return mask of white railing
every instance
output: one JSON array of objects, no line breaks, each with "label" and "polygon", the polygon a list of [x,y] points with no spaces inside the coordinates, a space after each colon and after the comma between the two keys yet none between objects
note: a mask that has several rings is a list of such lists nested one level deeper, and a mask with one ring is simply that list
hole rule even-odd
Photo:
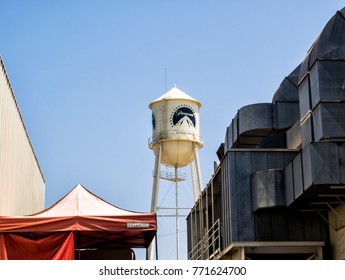
[{"label": "white railing", "polygon": [[206,233],[198,243],[196,244],[188,255],[190,260],[194,260],[211,259],[220,251],[220,220],[218,219]]}]

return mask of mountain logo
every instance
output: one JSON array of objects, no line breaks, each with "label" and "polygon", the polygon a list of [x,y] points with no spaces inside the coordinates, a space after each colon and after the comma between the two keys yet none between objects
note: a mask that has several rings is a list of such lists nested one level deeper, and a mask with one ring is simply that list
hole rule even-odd
[{"label": "mountain logo", "polygon": [[156,130],[156,118],[154,113],[152,113],[152,124],[153,130]]},{"label": "mountain logo", "polygon": [[175,108],[171,115],[170,122],[172,127],[178,127],[184,125],[182,124],[186,124],[191,128],[195,128],[196,124],[196,120],[195,115],[193,110],[190,106],[186,105],[182,105]]}]

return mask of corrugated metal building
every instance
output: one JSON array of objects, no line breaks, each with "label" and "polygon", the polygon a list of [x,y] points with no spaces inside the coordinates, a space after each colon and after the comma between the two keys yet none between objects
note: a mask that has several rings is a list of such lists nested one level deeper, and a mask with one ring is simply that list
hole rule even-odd
[{"label": "corrugated metal building", "polygon": [[44,209],[45,181],[33,149],[15,98],[2,58],[0,56],[0,215],[22,215],[34,213]]},{"label": "corrugated metal building", "polygon": [[216,152],[221,163],[215,167],[215,172],[187,218],[189,259],[345,259],[345,89],[345,7],[331,18],[309,51],[304,61],[287,77],[283,80],[273,97],[272,103],[254,104],[240,108],[227,129],[224,142]]}]

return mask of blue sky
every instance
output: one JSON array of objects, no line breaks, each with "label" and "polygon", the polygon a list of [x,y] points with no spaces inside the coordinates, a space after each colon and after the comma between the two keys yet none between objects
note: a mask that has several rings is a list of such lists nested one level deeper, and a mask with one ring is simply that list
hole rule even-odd
[{"label": "blue sky", "polygon": [[[174,85],[201,102],[201,135],[204,140],[204,146],[199,153],[204,186],[211,177],[218,147],[224,140],[225,130],[240,107],[253,103],[270,102],[280,82],[302,61],[308,50],[330,18],[345,5],[341,0],[301,0],[279,1],[258,0],[168,1],[139,0],[89,1],[32,1],[0,0],[0,53],[3,59],[31,140],[46,181],[46,208],[54,203],[79,183],[100,197],[122,208],[145,213],[150,210],[154,156],[148,145],[148,140],[151,136],[151,113],[147,105],[161,95]],[[160,259],[174,259],[174,221],[159,221]],[[160,205],[170,206],[169,196],[175,195],[170,183],[160,183]],[[192,206],[192,191],[188,180],[181,185],[181,206]],[[184,219],[180,219],[181,231],[185,234]],[[181,258],[185,258],[185,249],[181,248]],[[185,243],[183,235],[180,242]]]}]

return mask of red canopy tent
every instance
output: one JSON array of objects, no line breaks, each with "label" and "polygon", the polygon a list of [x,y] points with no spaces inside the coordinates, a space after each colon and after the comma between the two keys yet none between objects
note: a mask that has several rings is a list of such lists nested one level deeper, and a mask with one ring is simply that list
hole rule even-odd
[{"label": "red canopy tent", "polygon": [[72,191],[48,209],[32,215],[24,216],[0,216],[0,259],[21,259],[38,260],[49,259],[62,260],[74,259],[75,250],[88,249],[99,250],[119,248],[148,248],[155,235],[157,230],[155,213],[141,213],[124,210],[116,207],[96,196],[78,184]]}]

